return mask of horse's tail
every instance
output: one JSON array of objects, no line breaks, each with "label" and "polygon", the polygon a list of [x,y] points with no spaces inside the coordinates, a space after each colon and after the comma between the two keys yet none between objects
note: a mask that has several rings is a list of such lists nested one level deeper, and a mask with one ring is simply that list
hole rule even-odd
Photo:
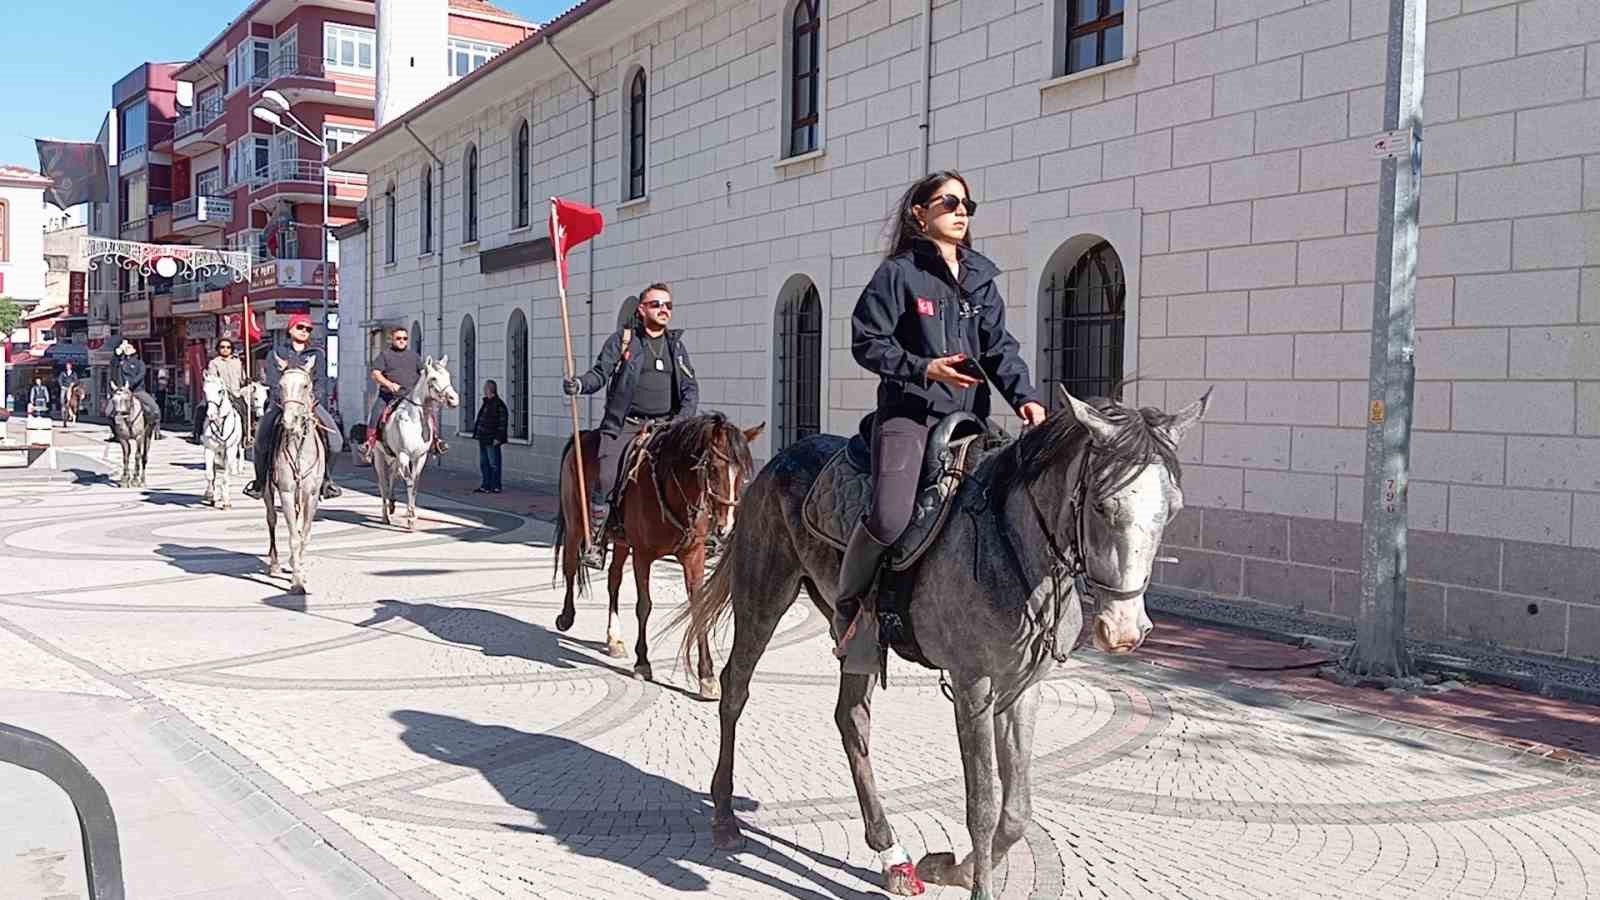
[{"label": "horse's tail", "polygon": [[727,548],[715,569],[690,598],[686,607],[668,624],[670,628],[686,622],[680,653],[686,670],[693,671],[691,653],[702,639],[708,639],[713,631],[720,627],[732,610],[734,573],[738,560],[741,533],[736,523],[734,531],[728,536]]},{"label": "horse's tail", "polygon": [[[567,515],[565,462],[567,454],[573,452],[582,452],[575,449],[575,438],[569,436],[558,463],[558,479],[557,488],[558,506],[555,525],[554,544],[554,567],[552,584],[556,583],[563,574],[562,563],[565,536],[567,531],[566,519]],[[580,562],[575,576],[579,596],[587,595],[589,589],[589,579],[587,567]]]}]

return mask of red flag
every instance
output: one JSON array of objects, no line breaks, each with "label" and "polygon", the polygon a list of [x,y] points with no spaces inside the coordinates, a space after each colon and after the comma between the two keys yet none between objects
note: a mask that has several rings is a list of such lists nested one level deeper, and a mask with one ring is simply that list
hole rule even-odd
[{"label": "red flag", "polygon": [[262,335],[260,326],[254,311],[247,308],[245,312],[245,320],[242,326],[244,334],[244,342],[248,345],[252,344],[259,340]]},{"label": "red flag", "polygon": [[549,226],[551,239],[561,285],[564,291],[568,276],[567,254],[573,247],[599,234],[603,228],[603,217],[600,211],[586,205],[552,196]]}]

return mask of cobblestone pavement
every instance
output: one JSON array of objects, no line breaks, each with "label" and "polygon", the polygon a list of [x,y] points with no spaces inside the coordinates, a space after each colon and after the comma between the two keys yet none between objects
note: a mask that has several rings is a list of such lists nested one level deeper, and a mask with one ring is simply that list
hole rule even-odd
[{"label": "cobblestone pavement", "polygon": [[[671,661],[672,634],[655,637],[657,684],[638,681],[605,654],[603,606],[587,600],[570,635],[553,631],[561,595],[553,588],[546,522],[431,494],[416,534],[382,526],[362,470],[343,469],[353,489],[323,509],[311,542],[305,599],[265,575],[262,508],[246,500],[227,513],[200,505],[200,451],[175,438],[158,444],[147,489],[120,489],[81,463],[51,479],[0,473],[0,553],[10,577],[0,597],[0,686],[50,706],[57,698],[132,698],[190,739],[183,764],[224,766],[243,782],[242,799],[299,828],[325,882],[308,896],[497,897],[872,897],[881,888],[832,721],[836,677],[819,614],[797,603],[764,658],[742,726],[737,788],[751,841],[740,854],[717,853],[710,843],[706,789],[715,760],[717,708],[687,696],[692,680]],[[1600,780],[1487,743],[1382,719],[1217,674],[1082,653],[1045,682],[1036,751],[1034,826],[1004,867],[1002,897],[1575,897],[1600,895]],[[892,688],[875,703],[874,760],[893,825],[912,855],[966,846],[960,770],[950,708],[928,672],[897,663]],[[675,568],[657,569],[657,628],[684,596]],[[80,452],[115,461],[117,452],[86,429]],[[635,624],[627,596],[623,621],[630,648]],[[928,897],[965,897],[965,891],[930,889]]]}]

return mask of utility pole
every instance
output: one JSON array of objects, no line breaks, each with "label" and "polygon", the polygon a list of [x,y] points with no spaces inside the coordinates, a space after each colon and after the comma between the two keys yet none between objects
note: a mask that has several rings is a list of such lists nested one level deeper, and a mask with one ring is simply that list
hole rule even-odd
[{"label": "utility pole", "polygon": [[1356,641],[1342,663],[1347,675],[1363,678],[1407,678],[1412,672],[1405,642],[1407,587],[1407,499],[1415,375],[1414,356],[1414,314],[1421,177],[1421,152],[1426,0],[1391,0],[1384,119],[1387,133],[1374,142],[1373,154],[1382,159],[1381,166],[1366,444],[1362,537],[1361,596],[1356,623]]}]

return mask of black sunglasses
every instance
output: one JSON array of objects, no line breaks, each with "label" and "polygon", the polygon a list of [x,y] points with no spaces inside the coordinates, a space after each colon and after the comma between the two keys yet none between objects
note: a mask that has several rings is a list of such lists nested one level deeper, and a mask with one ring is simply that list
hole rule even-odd
[{"label": "black sunglasses", "polygon": [[944,194],[930,199],[926,205],[931,210],[937,208],[946,213],[954,212],[959,208],[964,207],[968,216],[974,215],[978,204],[969,198],[961,198],[951,194]]},{"label": "black sunglasses", "polygon": [[669,310],[667,311],[673,310],[673,305],[672,301],[652,301],[642,304],[648,308]]}]

